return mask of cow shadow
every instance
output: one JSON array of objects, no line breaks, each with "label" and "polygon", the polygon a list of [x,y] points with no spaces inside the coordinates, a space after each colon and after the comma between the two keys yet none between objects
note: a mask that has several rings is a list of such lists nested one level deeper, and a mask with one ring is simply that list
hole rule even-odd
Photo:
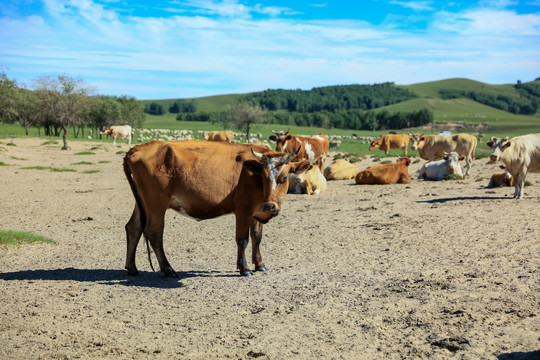
[{"label": "cow shadow", "polygon": [[506,353],[498,355],[497,358],[499,360],[536,360],[540,359],[540,350],[536,350],[538,351],[524,352],[520,352]]},{"label": "cow shadow", "polygon": [[19,280],[36,281],[40,280],[51,281],[73,281],[94,283],[108,285],[117,285],[166,289],[179,288],[184,286],[181,281],[189,278],[206,277],[239,277],[238,272],[202,271],[183,271],[177,272],[178,278],[174,277],[164,277],[160,272],[150,272],[140,271],[138,276],[128,276],[126,270],[90,269],[62,268],[64,269],[40,270],[28,270],[0,273],[0,280]]},{"label": "cow shadow", "polygon": [[415,202],[420,203],[426,203],[430,204],[439,203],[443,203],[455,201],[461,201],[482,200],[498,200],[513,199],[510,197],[500,197],[478,196],[470,196],[468,197],[459,197],[441,198],[426,200],[418,200]]}]

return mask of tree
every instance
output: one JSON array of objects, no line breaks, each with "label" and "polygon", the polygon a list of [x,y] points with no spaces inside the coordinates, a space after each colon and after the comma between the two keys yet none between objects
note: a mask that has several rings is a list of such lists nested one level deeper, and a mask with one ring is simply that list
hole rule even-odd
[{"label": "tree", "polygon": [[2,121],[9,122],[12,118],[13,113],[14,109],[14,99],[15,93],[18,89],[17,82],[8,78],[8,77],[3,70],[0,73],[0,120]]},{"label": "tree", "polygon": [[62,127],[63,133],[63,150],[69,149],[67,142],[67,133],[69,126],[79,124],[85,116],[85,112],[88,108],[86,98],[92,90],[84,84],[83,79],[76,79],[67,75],[58,75],[56,76],[43,76],[34,80],[33,85],[37,95],[42,105],[45,114],[52,118]]},{"label": "tree", "polygon": [[144,105],[135,98],[125,95],[116,99],[120,105],[120,121],[122,125],[129,125],[133,128],[137,127],[140,128],[142,127],[146,118],[144,111]]},{"label": "tree", "polygon": [[86,122],[87,125],[94,129],[101,129],[106,126],[114,125],[121,119],[121,106],[115,97],[109,96],[97,96],[90,99],[92,103],[88,114],[88,118]]},{"label": "tree", "polygon": [[234,127],[246,133],[246,141],[249,142],[250,135],[250,129],[253,125],[257,123],[261,123],[264,119],[266,115],[266,111],[262,109],[259,105],[253,105],[245,102],[241,102],[236,105],[230,108],[224,113],[223,122],[226,128],[230,126]]},{"label": "tree", "polygon": [[44,111],[37,95],[28,89],[17,87],[13,93],[12,111],[10,116],[13,121],[23,126],[27,137],[29,134],[29,126],[36,125],[43,116]]}]

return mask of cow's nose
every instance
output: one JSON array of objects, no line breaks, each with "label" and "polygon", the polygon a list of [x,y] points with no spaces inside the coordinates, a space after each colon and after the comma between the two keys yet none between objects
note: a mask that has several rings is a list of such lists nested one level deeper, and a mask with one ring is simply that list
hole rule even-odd
[{"label": "cow's nose", "polygon": [[450,166],[448,167],[449,171],[453,173],[454,171],[454,170],[453,166]]},{"label": "cow's nose", "polygon": [[277,213],[279,212],[279,208],[276,203],[270,202],[271,203],[267,203],[263,204],[263,211],[269,213]]},{"label": "cow's nose", "polygon": [[493,162],[497,161],[497,156],[493,155],[491,155],[490,158],[491,161]]}]

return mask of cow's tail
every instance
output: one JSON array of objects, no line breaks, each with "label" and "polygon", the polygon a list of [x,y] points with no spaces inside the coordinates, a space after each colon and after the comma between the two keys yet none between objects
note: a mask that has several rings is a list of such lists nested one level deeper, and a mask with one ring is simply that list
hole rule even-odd
[{"label": "cow's tail", "polygon": [[128,152],[124,158],[124,164],[123,162],[124,170],[125,174],[133,194],[136,201],[136,204],[139,210],[141,225],[142,232],[144,236],[147,248],[148,258],[152,271],[155,271],[151,259],[149,241],[145,233],[144,232],[146,224],[147,217],[146,212],[142,198],[138,189],[137,185],[133,179],[131,168],[129,165],[129,159],[136,150],[132,147]]}]

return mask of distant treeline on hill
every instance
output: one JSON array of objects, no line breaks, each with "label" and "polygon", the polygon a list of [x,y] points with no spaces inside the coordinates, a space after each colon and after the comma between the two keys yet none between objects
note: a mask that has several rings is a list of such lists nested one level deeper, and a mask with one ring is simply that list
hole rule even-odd
[{"label": "distant treeline on hill", "polygon": [[[405,112],[389,112],[385,110],[377,111],[364,111],[360,109],[354,109],[350,110],[338,110],[330,112],[325,110],[311,113],[267,112],[265,122],[272,124],[344,129],[359,130],[370,130],[399,129],[422,126],[433,122],[434,118],[433,112],[428,109],[421,109],[417,111]],[[222,121],[224,113],[216,112],[211,113],[203,112],[196,113],[181,113],[177,116],[177,120],[182,121],[199,121],[218,122]]]},{"label": "distant treeline on hill", "polygon": [[312,113],[325,110],[330,111],[357,109],[368,110],[393,104],[408,100],[417,97],[415,93],[407,89],[397,87],[392,83],[381,83],[383,84],[365,85],[349,85],[333,86],[313,88],[312,90],[268,90],[247,95],[243,100],[260,105],[264,109],[271,111],[284,110],[291,112],[308,113]]},{"label": "distant treeline on hill", "polygon": [[482,92],[446,89],[438,90],[443,99],[464,98],[468,98],[482,104],[515,114],[530,115],[534,115],[538,110],[540,103],[540,84],[532,83],[523,84],[519,82],[514,86],[519,95],[520,96],[513,96],[499,95],[495,96]]}]

